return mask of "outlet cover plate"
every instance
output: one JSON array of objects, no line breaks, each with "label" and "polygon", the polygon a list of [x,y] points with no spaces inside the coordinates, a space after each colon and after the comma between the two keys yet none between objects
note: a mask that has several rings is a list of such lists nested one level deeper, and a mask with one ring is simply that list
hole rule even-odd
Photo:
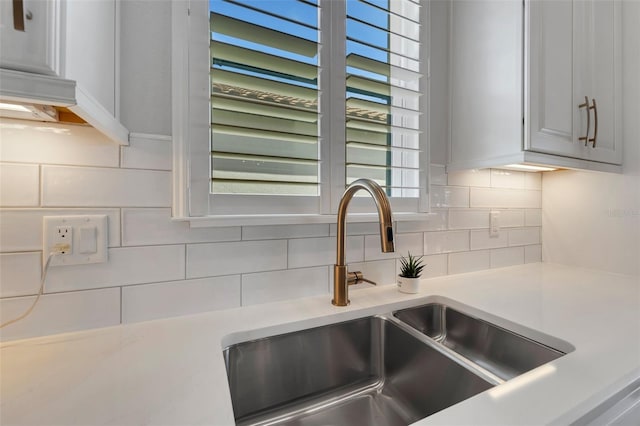
[{"label": "outlet cover plate", "polygon": [[[105,215],[76,215],[72,216],[43,216],[43,262],[46,262],[47,256],[54,248],[59,241],[57,234],[60,227],[68,227],[72,229],[71,235],[73,239],[71,245],[71,249],[68,254],[54,256],[51,260],[50,266],[74,265],[80,264],[99,263],[107,262],[108,256],[108,217]],[[85,232],[80,232],[81,228],[92,228],[95,227],[95,232],[88,233],[91,237],[95,236],[95,243],[96,251],[93,253],[80,253],[82,247],[87,247],[86,241],[81,242],[79,238],[88,234]]]}]

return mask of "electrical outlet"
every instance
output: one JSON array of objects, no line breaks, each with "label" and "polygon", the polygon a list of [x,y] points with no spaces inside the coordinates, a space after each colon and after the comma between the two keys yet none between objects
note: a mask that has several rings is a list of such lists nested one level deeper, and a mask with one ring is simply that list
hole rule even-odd
[{"label": "electrical outlet", "polygon": [[59,255],[69,256],[73,251],[73,228],[70,226],[58,226],[54,234],[54,246],[49,248],[51,251],[55,250],[61,254]]},{"label": "electrical outlet", "polygon": [[108,228],[107,215],[78,215],[76,216],[43,216],[43,262],[46,262],[49,253],[59,253],[51,259],[50,266],[70,265],[107,262]]}]

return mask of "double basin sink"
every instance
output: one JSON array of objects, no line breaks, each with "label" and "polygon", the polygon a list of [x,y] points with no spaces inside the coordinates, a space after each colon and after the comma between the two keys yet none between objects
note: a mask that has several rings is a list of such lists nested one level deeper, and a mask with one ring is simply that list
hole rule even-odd
[{"label": "double basin sink", "polygon": [[390,312],[235,344],[223,349],[235,419],[238,425],[407,425],[435,413],[562,356],[574,349],[569,343],[531,331],[535,338],[523,335],[523,327],[501,320],[499,325],[481,318],[482,313],[451,301],[451,303],[429,303]]}]

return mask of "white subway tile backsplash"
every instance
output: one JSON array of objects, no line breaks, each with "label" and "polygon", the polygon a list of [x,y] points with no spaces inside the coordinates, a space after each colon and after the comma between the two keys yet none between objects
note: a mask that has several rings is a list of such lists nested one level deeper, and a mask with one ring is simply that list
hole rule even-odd
[{"label": "white subway tile backsplash", "polygon": [[[9,339],[125,323],[330,293],[336,246],[336,224],[326,224],[190,228],[187,222],[171,221],[171,192],[172,142],[169,136],[131,134],[129,147],[117,147],[91,128],[81,127],[65,130],[63,126],[34,123],[16,133],[21,122],[0,120],[0,201],[5,208],[0,208],[0,311],[3,321],[27,308],[40,284],[43,215],[106,214],[109,218],[109,261],[103,264],[51,267],[43,296],[31,319],[0,336]],[[357,270],[380,285],[395,285],[400,256],[425,254],[423,279],[541,260],[541,174],[487,170],[447,173],[443,165],[432,165],[430,172],[431,213],[427,220],[395,222],[395,253],[381,254],[378,222],[347,223],[347,260],[350,271]],[[488,238],[489,211],[500,211],[500,238]],[[354,201],[350,212],[376,211],[367,197]]]},{"label": "white subway tile backsplash", "polygon": [[[7,327],[0,330],[0,340],[4,341],[101,327],[112,326],[120,323],[120,288],[115,287],[104,289],[45,295],[40,298],[36,307],[29,316]],[[31,306],[36,296],[0,299],[0,322],[4,322],[19,316]]]},{"label": "white subway tile backsplash", "polygon": [[503,248],[491,250],[491,268],[497,268],[518,265],[524,263],[525,257],[525,252],[524,247],[511,247],[507,248]]},{"label": "white subway tile backsplash", "polygon": [[507,247],[509,244],[508,231],[500,231],[497,236],[491,236],[488,230],[471,230],[470,247],[471,250],[486,249],[492,248]]},{"label": "white subway tile backsplash", "polygon": [[20,164],[0,163],[0,206],[5,207],[21,207],[38,206],[40,201],[39,196],[39,190],[40,186],[39,179],[39,165]]},{"label": "white subway tile backsplash", "polygon": [[75,165],[106,167],[119,167],[119,146],[94,128],[87,126],[68,126],[63,124],[25,121],[21,120],[0,119],[0,158],[4,161],[42,164]]},{"label": "white subway tile backsplash", "polygon": [[424,253],[428,255],[462,251],[469,251],[470,243],[469,231],[440,231],[438,232],[426,232],[424,235]]},{"label": "white subway tile backsplash", "polygon": [[308,225],[278,225],[256,226],[242,226],[242,240],[248,240],[284,239],[293,238],[325,237],[329,236],[329,224],[312,224]]},{"label": "white subway tile backsplash", "polygon": [[505,170],[495,169],[491,169],[491,187],[496,188],[507,188],[524,189],[525,185],[525,173],[520,171]]},{"label": "white subway tile backsplash", "polygon": [[164,170],[172,170],[172,138],[169,136],[162,136],[139,134],[131,133],[129,140],[129,146],[125,146],[121,147],[122,153],[122,162],[121,167],[126,168]]},{"label": "white subway tile backsplash", "polygon": [[509,246],[529,245],[540,244],[541,240],[541,228],[537,227],[530,227],[532,228],[515,229],[509,230]]},{"label": "white subway tile backsplash", "polygon": [[487,187],[491,186],[491,173],[489,169],[474,169],[472,170],[460,171],[448,173],[448,185],[471,187]]},{"label": "white subway tile backsplash", "polygon": [[501,228],[512,227],[520,227],[524,226],[524,210],[520,209],[503,210],[497,209],[449,209],[449,225],[450,229],[476,229],[489,227],[489,217],[491,211],[498,211],[500,215],[499,218],[499,225]]},{"label": "white subway tile backsplash", "polygon": [[491,250],[479,250],[475,251],[471,251],[454,253],[448,254],[448,274],[455,274],[471,272],[482,270],[489,269],[491,264],[490,257]]},{"label": "white subway tile backsplash", "polygon": [[380,235],[369,235],[365,236],[364,259],[366,261],[399,258],[401,255],[406,257],[409,252],[413,255],[422,255],[424,250],[423,243],[423,233],[412,233],[408,234],[396,234],[394,240],[395,252],[387,253],[383,253],[381,250]]},{"label": "white subway tile backsplash", "polygon": [[446,230],[448,227],[448,209],[432,209],[427,219],[420,221],[397,222],[396,229],[395,228],[396,233],[405,233],[431,231]]},{"label": "white subway tile backsplash", "polygon": [[447,185],[447,178],[446,169],[444,165],[439,165],[431,164],[429,172],[430,182],[429,180],[430,185]]},{"label": "white subway tile backsplash", "polygon": [[537,209],[541,208],[541,191],[495,188],[476,188],[472,187],[470,190],[470,207],[501,208],[533,208]]},{"label": "white subway tile backsplash", "polygon": [[242,277],[242,306],[252,305],[277,301],[328,294],[329,290],[328,281],[328,275],[329,268],[325,266],[321,267],[283,270],[279,271],[244,274]]},{"label": "white subway tile backsplash", "polygon": [[168,245],[166,246],[157,246],[114,248],[108,250],[108,261],[104,263],[50,267],[45,288],[47,292],[57,292],[148,283],[185,279],[185,245]]},{"label": "white subway tile backsplash", "polygon": [[10,253],[0,254],[0,298],[33,295],[37,294],[40,286],[42,257],[41,252],[27,252],[25,253]]},{"label": "white subway tile backsplash", "polygon": [[432,278],[440,276],[448,275],[448,254],[441,254],[439,255],[435,255],[425,256],[424,259],[425,269],[424,267],[422,278]]},{"label": "white subway tile backsplash", "polygon": [[432,186],[430,189],[430,199],[432,208],[459,207],[469,207],[469,187],[443,186]]},{"label": "white subway tile backsplash", "polygon": [[226,309],[240,306],[240,275],[219,277],[141,285],[122,287],[122,323],[129,323],[176,316],[186,315],[215,310]]},{"label": "white subway tile backsplash", "polygon": [[171,210],[167,208],[134,208],[122,210],[122,246],[129,246],[156,245],[166,244],[212,242],[233,241],[241,240],[241,227],[211,228],[190,228],[189,222],[171,221]]},{"label": "white subway tile backsplash", "polygon": [[538,227],[542,226],[542,210],[540,209],[527,209],[525,212],[525,225],[528,226],[538,226]]},{"label": "white subway tile backsplash", "polygon": [[525,173],[524,180],[524,188],[527,189],[538,190],[542,190],[542,172],[536,172],[534,173]]},{"label": "white subway tile backsplash", "polygon": [[219,276],[264,271],[287,269],[287,240],[267,240],[265,241],[251,241],[216,243],[200,244],[191,244],[187,246],[187,278],[198,278],[210,276]]},{"label": "white subway tile backsplash", "polygon": [[[348,266],[348,272],[360,271],[366,279],[376,282],[377,285],[390,285],[395,283],[396,269],[396,260],[392,259],[388,259],[386,260],[375,261],[356,263],[350,263]],[[330,272],[333,272],[332,267],[330,267]]]},{"label": "white subway tile backsplash", "polygon": [[533,263],[542,262],[542,246],[538,244],[539,245],[529,245],[524,247],[525,251],[525,263]]},{"label": "white subway tile backsplash", "polygon": [[98,215],[108,215],[108,244],[110,248],[120,246],[120,209],[38,209],[30,208],[28,209],[0,209],[0,252],[10,252],[42,250],[43,243],[42,239],[43,233],[43,216]]},{"label": "white subway tile backsplash", "polygon": [[45,206],[69,206],[140,207],[171,207],[171,173],[164,171],[136,170],[101,168],[43,166],[43,178],[42,199]]},{"label": "white subway tile backsplash", "polygon": [[[366,235],[379,234],[379,226],[377,222],[347,222],[346,227],[346,231],[347,235]],[[330,223],[329,234],[332,237],[337,235],[337,227],[335,223]]]},{"label": "white subway tile backsplash", "polygon": [[[288,241],[288,268],[296,268],[334,264],[336,263],[336,253],[337,241],[335,237],[327,237],[323,238],[316,238],[294,239]],[[364,236],[348,236],[346,239],[346,259],[347,263],[364,261]]]},{"label": "white subway tile backsplash", "polygon": [[489,228],[489,221],[490,209],[449,209],[448,213],[449,215],[448,221],[450,229],[464,229]]},{"label": "white subway tile backsplash", "polygon": [[525,211],[521,209],[511,209],[509,210],[496,210],[500,212],[500,217],[499,219],[501,228],[517,227],[521,227],[525,225]]}]

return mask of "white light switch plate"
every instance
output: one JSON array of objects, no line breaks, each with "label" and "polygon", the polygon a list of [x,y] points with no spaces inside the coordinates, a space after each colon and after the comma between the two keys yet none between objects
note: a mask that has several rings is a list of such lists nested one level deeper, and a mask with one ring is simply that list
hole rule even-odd
[{"label": "white light switch plate", "polygon": [[59,251],[56,247],[69,245],[65,253],[54,256],[50,261],[50,266],[70,265],[107,262],[108,254],[107,250],[108,242],[108,220],[106,215],[78,215],[74,216],[43,216],[43,230],[44,228],[43,243],[44,262],[51,251]]},{"label": "white light switch plate", "polygon": [[496,238],[499,236],[500,232],[500,212],[498,211],[491,211],[490,214],[490,229],[489,233],[491,238]]}]

